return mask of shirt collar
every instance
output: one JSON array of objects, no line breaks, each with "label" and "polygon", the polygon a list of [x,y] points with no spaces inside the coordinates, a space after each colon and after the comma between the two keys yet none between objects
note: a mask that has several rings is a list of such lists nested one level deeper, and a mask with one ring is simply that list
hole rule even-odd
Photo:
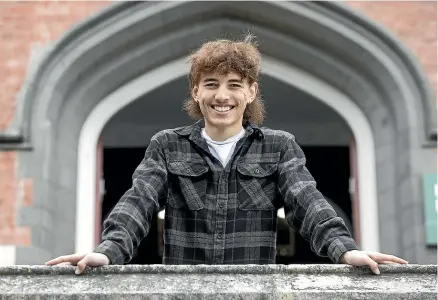
[{"label": "shirt collar", "polygon": [[[202,128],[205,126],[204,119],[200,119],[200,120],[191,125],[177,128],[173,131],[179,135],[184,136],[190,136],[190,139],[194,140],[198,139],[202,137],[201,132]],[[247,122],[249,121],[244,121],[244,122],[243,126],[245,130],[247,135],[249,136],[253,134],[258,138],[263,139],[264,135],[261,129],[257,125]]]}]

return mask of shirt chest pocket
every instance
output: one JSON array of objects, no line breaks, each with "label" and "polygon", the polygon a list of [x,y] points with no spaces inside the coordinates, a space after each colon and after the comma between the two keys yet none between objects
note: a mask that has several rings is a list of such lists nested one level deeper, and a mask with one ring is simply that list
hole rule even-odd
[{"label": "shirt chest pocket", "polygon": [[237,168],[237,197],[238,205],[241,210],[274,210],[275,206],[274,202],[277,194],[277,182],[275,174],[277,169],[277,162],[262,162],[252,163],[243,161],[238,163]]},{"label": "shirt chest pocket", "polygon": [[186,207],[190,210],[198,210],[203,209],[207,190],[207,173],[209,169],[207,165],[203,162],[173,161],[169,161],[167,166],[168,168],[168,196],[167,203],[174,208],[179,209]]}]

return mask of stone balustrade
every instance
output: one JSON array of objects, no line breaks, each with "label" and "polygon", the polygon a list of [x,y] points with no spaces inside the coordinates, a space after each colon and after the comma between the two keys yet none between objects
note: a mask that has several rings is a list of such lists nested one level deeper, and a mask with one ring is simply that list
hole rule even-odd
[{"label": "stone balustrade", "polygon": [[437,299],[437,265],[380,265],[381,275],[374,275],[368,268],[343,265],[218,265],[175,266],[165,265],[115,265],[86,270],[82,275],[75,275],[73,266],[6,266],[0,267],[0,300],[55,299],[86,299],[90,300],[111,299],[145,299],[162,300],[176,299],[180,300],[209,299],[249,299],[253,300],[262,299],[374,299]]}]

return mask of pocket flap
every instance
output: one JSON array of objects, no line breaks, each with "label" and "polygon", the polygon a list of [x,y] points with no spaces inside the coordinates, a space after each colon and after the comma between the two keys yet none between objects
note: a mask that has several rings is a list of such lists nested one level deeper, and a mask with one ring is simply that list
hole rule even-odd
[{"label": "pocket flap", "polygon": [[209,168],[204,163],[200,162],[175,161],[174,161],[170,161],[168,164],[168,171],[173,174],[181,176],[199,176],[207,172]]},{"label": "pocket flap", "polygon": [[277,169],[277,164],[275,163],[254,163],[242,162],[237,165],[237,169],[239,173],[243,175],[248,176],[259,178],[268,176],[273,174]]}]

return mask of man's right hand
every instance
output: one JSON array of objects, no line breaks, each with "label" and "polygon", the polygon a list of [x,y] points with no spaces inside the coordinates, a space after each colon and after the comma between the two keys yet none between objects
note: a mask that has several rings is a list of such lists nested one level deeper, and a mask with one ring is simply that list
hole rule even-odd
[{"label": "man's right hand", "polygon": [[76,254],[61,256],[47,262],[45,264],[49,266],[58,265],[62,264],[65,265],[65,264],[77,266],[75,273],[79,275],[84,271],[86,266],[93,267],[97,267],[107,265],[110,263],[109,259],[106,255],[99,253],[93,253],[95,252],[87,254]]}]

